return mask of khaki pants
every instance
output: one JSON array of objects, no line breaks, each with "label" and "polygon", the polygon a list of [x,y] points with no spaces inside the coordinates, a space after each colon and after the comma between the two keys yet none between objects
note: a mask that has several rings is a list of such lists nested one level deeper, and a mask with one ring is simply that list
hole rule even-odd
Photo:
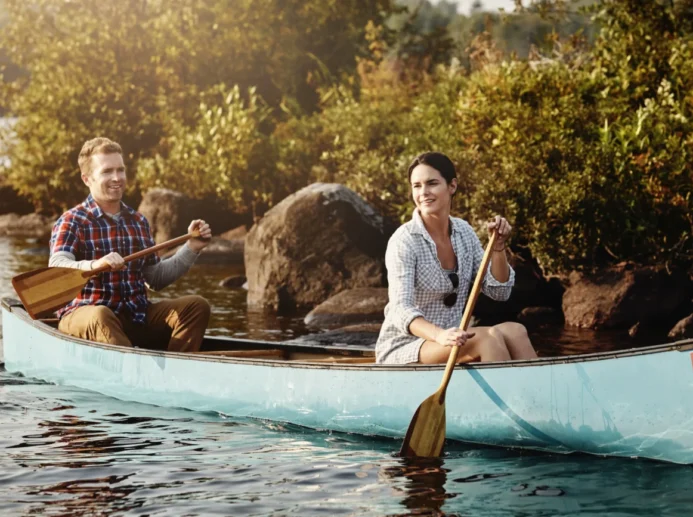
[{"label": "khaki pants", "polygon": [[210,318],[210,304],[200,296],[191,295],[169,300],[165,300],[150,304],[147,310],[145,324],[134,324],[130,314],[117,315],[110,309],[104,306],[83,306],[61,318],[58,328],[64,333],[80,338],[98,342],[126,346],[136,345],[145,348],[166,349],[177,352],[195,352],[199,350]]}]

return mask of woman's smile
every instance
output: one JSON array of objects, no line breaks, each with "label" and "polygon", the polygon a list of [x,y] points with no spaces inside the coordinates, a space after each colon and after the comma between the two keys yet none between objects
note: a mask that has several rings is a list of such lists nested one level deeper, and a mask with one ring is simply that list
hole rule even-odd
[{"label": "woman's smile", "polygon": [[452,194],[456,187],[456,182],[448,184],[439,172],[434,168],[425,164],[420,164],[413,169],[411,176],[412,197],[418,209],[426,213],[436,213],[445,210],[449,210]]}]

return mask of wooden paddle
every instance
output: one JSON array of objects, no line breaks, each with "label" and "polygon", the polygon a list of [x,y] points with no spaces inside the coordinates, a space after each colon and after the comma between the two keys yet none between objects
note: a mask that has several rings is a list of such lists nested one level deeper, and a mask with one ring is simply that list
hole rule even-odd
[{"label": "wooden paddle", "polygon": [[[440,386],[435,393],[423,401],[416,411],[408,428],[400,453],[404,457],[436,457],[441,455],[446,432],[445,394],[455,366],[459,351],[459,346],[452,346],[451,350]],[[493,231],[478,271],[459,327],[466,331],[469,325],[475,304],[481,289],[482,284],[491,256],[492,249],[496,241],[497,232]]]},{"label": "wooden paddle", "polygon": [[[44,267],[21,274],[12,278],[12,284],[28,314],[34,319],[48,315],[70,302],[79,294],[90,278],[110,269],[110,266],[106,265],[92,270],[86,271],[73,268],[53,267]],[[124,257],[126,263],[183,243],[194,237],[199,237],[199,231],[195,230],[189,234],[181,236]]]}]

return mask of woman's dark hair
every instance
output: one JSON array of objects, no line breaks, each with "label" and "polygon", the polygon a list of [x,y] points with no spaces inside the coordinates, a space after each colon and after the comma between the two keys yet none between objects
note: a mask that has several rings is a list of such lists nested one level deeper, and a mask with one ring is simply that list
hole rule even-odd
[{"label": "woman's dark hair", "polygon": [[447,184],[450,184],[453,179],[456,179],[456,172],[455,167],[451,160],[444,154],[437,152],[424,152],[415,157],[408,169],[408,177],[411,182],[412,173],[415,167],[421,164],[427,165],[437,170],[445,180]]}]

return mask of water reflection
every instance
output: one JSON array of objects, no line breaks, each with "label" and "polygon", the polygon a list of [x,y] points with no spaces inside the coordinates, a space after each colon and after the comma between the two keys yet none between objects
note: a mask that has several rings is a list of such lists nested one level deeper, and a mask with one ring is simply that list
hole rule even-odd
[{"label": "water reflection", "polygon": [[395,465],[386,466],[381,469],[381,476],[390,481],[401,481],[393,486],[395,492],[401,495],[403,505],[411,512],[396,515],[429,515],[433,516],[458,515],[451,513],[443,513],[442,508],[447,500],[455,498],[458,494],[454,492],[447,492],[445,486],[450,469],[444,468],[444,460],[440,458],[401,458],[400,463]]}]

